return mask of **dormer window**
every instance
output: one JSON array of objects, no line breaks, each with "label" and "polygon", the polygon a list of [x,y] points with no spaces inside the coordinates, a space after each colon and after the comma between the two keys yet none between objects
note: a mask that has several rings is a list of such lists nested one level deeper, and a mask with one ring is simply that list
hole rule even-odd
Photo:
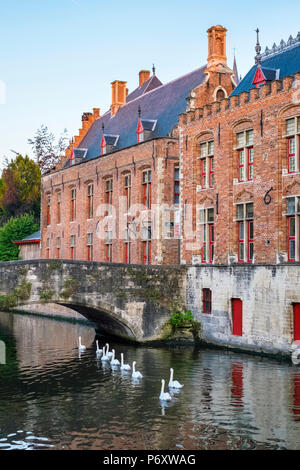
[{"label": "dormer window", "polygon": [[101,156],[105,155],[107,153],[106,142],[104,135],[104,134],[102,135],[101,146],[100,144],[101,150]]},{"label": "dormer window", "polygon": [[139,117],[137,128],[137,143],[141,143],[144,142],[144,129],[140,118]]}]

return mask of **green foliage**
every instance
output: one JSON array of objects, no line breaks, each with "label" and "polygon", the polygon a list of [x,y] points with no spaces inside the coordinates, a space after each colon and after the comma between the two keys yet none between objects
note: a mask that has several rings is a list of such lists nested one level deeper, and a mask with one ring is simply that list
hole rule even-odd
[{"label": "green foliage", "polygon": [[45,289],[44,291],[40,292],[40,298],[43,303],[46,303],[51,301],[55,293],[55,292],[49,289]]},{"label": "green foliage", "polygon": [[36,134],[33,139],[28,139],[28,143],[32,146],[32,149],[36,157],[38,164],[44,174],[47,170],[52,170],[59,162],[61,157],[64,153],[68,145],[69,140],[67,136],[67,132],[66,128],[57,140],[53,133],[49,131],[47,126],[43,125],[36,131]]},{"label": "green foliage", "polygon": [[171,325],[175,328],[186,326],[190,326],[193,322],[194,321],[192,313],[190,310],[185,310],[185,313],[180,312],[182,311],[176,310],[170,320]]},{"label": "green foliage", "polygon": [[34,218],[33,214],[27,214],[17,218],[11,218],[4,226],[0,228],[0,261],[6,261],[15,260],[19,259],[19,249],[18,245],[14,244],[13,245],[13,241],[20,240],[30,235],[39,229],[39,225],[34,222]]},{"label": "green foliage", "polygon": [[0,206],[2,213],[0,214],[0,218],[4,219],[5,217],[18,216],[32,211],[35,215],[37,221],[39,217],[40,204],[41,172],[39,166],[27,156],[18,155],[14,160],[7,162],[7,166],[2,173],[0,188]]},{"label": "green foliage", "polygon": [[23,280],[21,284],[15,289],[14,293],[18,300],[23,301],[27,301],[30,297],[32,285],[31,283],[26,281],[27,280]]},{"label": "green foliage", "polygon": [[16,307],[18,303],[18,299],[15,294],[9,294],[7,295],[0,295],[0,310],[7,310],[11,308]]},{"label": "green foliage", "polygon": [[64,289],[60,292],[60,296],[64,298],[66,300],[70,298],[76,291],[76,289],[78,285],[78,281],[76,279],[68,278],[64,283]]},{"label": "green foliage", "polygon": [[21,284],[16,287],[12,293],[5,295],[0,295],[0,310],[7,310],[15,307],[21,302],[27,301],[30,297],[32,285],[31,283],[26,281],[27,280],[23,280]]}]

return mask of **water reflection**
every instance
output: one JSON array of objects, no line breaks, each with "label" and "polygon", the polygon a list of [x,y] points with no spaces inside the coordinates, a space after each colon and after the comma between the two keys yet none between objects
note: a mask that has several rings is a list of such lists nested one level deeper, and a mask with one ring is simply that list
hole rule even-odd
[{"label": "water reflection", "polygon": [[[271,449],[300,449],[300,368],[287,363],[257,357],[210,350],[196,350],[192,348],[137,348],[132,345],[121,345],[111,341],[110,347],[116,349],[116,356],[118,360],[122,351],[130,365],[134,360],[144,377],[139,380],[132,380],[131,371],[121,371],[119,367],[112,369],[109,362],[104,362],[96,356],[95,334],[93,328],[84,325],[31,316],[0,313],[0,339],[6,343],[7,359],[6,365],[0,365],[0,449],[35,449],[52,447],[56,449]],[[159,399],[162,377],[168,384],[170,367],[174,368],[176,379],[184,384],[184,388],[173,393],[172,402],[162,404]],[[82,343],[87,346],[86,352],[78,354],[78,336],[82,336]],[[107,342],[104,337],[100,342],[99,348]]]}]

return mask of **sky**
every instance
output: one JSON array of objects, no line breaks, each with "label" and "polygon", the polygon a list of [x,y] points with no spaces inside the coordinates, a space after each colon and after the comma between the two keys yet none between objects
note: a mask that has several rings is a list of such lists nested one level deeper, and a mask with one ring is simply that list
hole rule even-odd
[{"label": "sky", "polygon": [[151,70],[154,62],[158,78],[165,83],[204,65],[207,59],[207,29],[213,25],[221,24],[227,28],[227,54],[229,67],[233,64],[234,48],[240,75],[245,75],[254,62],[256,38],[255,29],[259,26],[262,49],[278,44],[282,38],[286,41],[291,33],[294,38],[300,29],[300,0],[270,1],[253,0],[247,3],[241,1],[155,0],[144,2],[133,0],[14,0],[0,0],[0,168],[4,165],[5,157],[12,159],[15,155],[11,150],[34,157],[27,140],[33,137],[40,126],[45,125],[58,137],[66,127],[70,137],[78,133],[81,123],[81,115],[98,106],[103,114],[111,105],[111,82],[115,80],[126,81],[130,92],[138,86],[138,74],[141,69]]}]

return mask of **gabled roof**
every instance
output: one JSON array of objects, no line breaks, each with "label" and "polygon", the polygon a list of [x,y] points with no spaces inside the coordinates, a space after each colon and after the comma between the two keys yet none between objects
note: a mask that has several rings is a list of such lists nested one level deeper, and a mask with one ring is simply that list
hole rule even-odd
[{"label": "gabled roof", "polygon": [[88,149],[87,154],[83,160],[84,161],[96,158],[100,156],[100,144],[102,136],[102,125],[104,124],[105,130],[105,134],[119,136],[115,149],[120,150],[133,145],[137,145],[137,139],[136,132],[138,120],[138,107],[141,106],[141,118],[143,122],[157,121],[152,133],[151,138],[166,137],[178,122],[178,115],[186,111],[186,100],[191,90],[203,82],[205,77],[204,72],[206,65],[198,69],[164,85],[154,75],[138,89],[131,93],[127,98],[127,103],[120,108],[116,114],[112,117],[110,111],[106,112],[103,116],[99,117],[92,125],[80,144],[81,148]]},{"label": "gabled roof", "polygon": [[39,231],[36,232],[28,236],[21,240],[17,240],[12,243],[19,244],[26,244],[39,243],[41,239],[41,232]]},{"label": "gabled roof", "polygon": [[[281,50],[276,50],[274,53],[270,52],[268,54],[264,53],[261,63],[262,70],[267,80],[273,80],[277,79],[282,80],[282,78],[290,75],[294,75],[295,73],[300,71],[300,41],[294,44]],[[254,65],[231,94],[230,96],[237,95],[245,91],[249,91],[251,88],[255,88],[253,81],[258,67]]]},{"label": "gabled roof", "polygon": [[127,103],[152,90],[162,85],[162,82],[154,75],[152,75],[148,80],[144,82],[142,86],[137,88],[131,93],[127,96],[126,101]]}]

